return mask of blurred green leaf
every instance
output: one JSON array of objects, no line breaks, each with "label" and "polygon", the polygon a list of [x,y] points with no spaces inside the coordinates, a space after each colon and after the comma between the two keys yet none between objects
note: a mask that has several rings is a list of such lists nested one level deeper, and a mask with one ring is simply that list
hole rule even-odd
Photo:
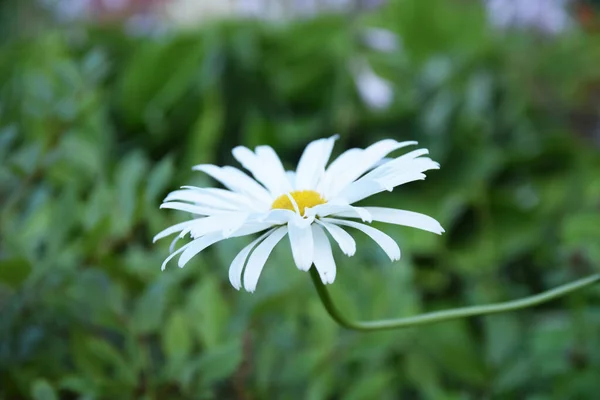
[{"label": "blurred green leaf", "polygon": [[32,269],[30,262],[24,258],[11,258],[9,259],[4,259],[0,260],[0,282],[10,286],[16,288],[23,283],[30,273]]},{"label": "blurred green leaf", "polygon": [[189,356],[192,346],[192,340],[188,320],[183,312],[179,311],[172,314],[167,320],[163,330],[163,348],[166,355],[170,362],[174,364],[180,363]]},{"label": "blurred green leaf", "polygon": [[486,342],[488,345],[487,351],[489,360],[492,365],[502,368],[504,362],[512,358],[511,356],[517,353],[522,342],[523,334],[519,329],[519,325],[516,316],[504,315],[497,315],[484,320],[485,328],[488,338]]},{"label": "blurred green leaf", "polygon": [[357,400],[383,396],[385,389],[389,387],[394,377],[389,373],[375,369],[374,370],[355,379],[345,392],[344,398],[353,400]]},{"label": "blurred green leaf", "polygon": [[115,172],[116,185],[117,205],[113,221],[115,233],[119,235],[127,233],[131,228],[138,209],[138,200],[140,185],[143,177],[148,169],[147,159],[139,152],[134,152],[129,154],[123,159]]},{"label": "blurred green leaf", "polygon": [[487,371],[483,362],[478,356],[479,349],[472,345],[473,341],[467,328],[465,321],[456,321],[454,322],[447,322],[436,326],[426,327],[422,328],[422,332],[418,338],[419,345],[427,349],[430,357],[438,363],[444,369],[445,373],[456,378],[461,379],[473,386],[478,386],[483,384],[486,380]]},{"label": "blurred green leaf", "polygon": [[134,308],[132,323],[133,330],[139,334],[149,334],[155,332],[163,322],[164,313],[167,304],[166,299],[166,287],[164,283],[159,281],[147,287],[145,291],[138,299]]},{"label": "blurred green leaf", "polygon": [[[156,132],[164,121],[166,111],[172,107],[194,83],[199,74],[203,56],[205,52],[202,40],[192,35],[187,35],[167,40],[162,43],[148,42],[138,48],[121,75],[118,101],[119,107],[123,112],[123,117],[132,124],[146,123],[152,132]],[[173,60],[178,60],[174,67]]]},{"label": "blurred green leaf", "polygon": [[175,171],[172,157],[166,157],[156,164],[148,176],[145,195],[146,202],[155,207],[157,202],[159,201],[158,196],[162,194],[168,187]]},{"label": "blurred green leaf", "polygon": [[199,369],[201,372],[201,378],[206,385],[225,378],[234,372],[241,362],[243,357],[242,346],[240,340],[234,340],[214,348],[204,354],[199,360]]},{"label": "blurred green leaf", "polygon": [[216,149],[224,124],[224,113],[223,100],[216,91],[209,91],[203,100],[199,115],[192,128],[190,146],[187,153],[187,157],[190,165],[195,165],[199,163],[212,163],[216,154]]},{"label": "blurred green leaf", "polygon": [[57,400],[58,398],[57,394],[53,387],[49,383],[49,382],[43,379],[36,379],[31,386],[31,395],[34,400]]},{"label": "blurred green leaf", "polygon": [[187,319],[192,323],[190,325],[203,345],[210,349],[228,340],[224,330],[230,314],[229,310],[218,287],[218,284],[215,279],[211,277],[207,277],[200,282],[190,294],[186,310]]}]

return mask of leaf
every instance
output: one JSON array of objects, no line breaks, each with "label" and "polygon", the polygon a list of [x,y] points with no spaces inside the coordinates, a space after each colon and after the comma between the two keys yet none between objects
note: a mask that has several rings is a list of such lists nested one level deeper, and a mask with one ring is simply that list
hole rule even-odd
[{"label": "leaf", "polygon": [[146,158],[138,150],[127,155],[121,162],[116,171],[116,191],[117,201],[114,218],[113,217],[114,230],[117,235],[122,235],[127,233],[131,228],[134,220],[138,199],[138,191],[140,183],[148,168]]},{"label": "leaf", "polygon": [[204,353],[198,361],[196,367],[196,371],[198,372],[203,383],[208,386],[231,375],[236,369],[242,361],[243,355],[241,339],[237,338],[229,342],[214,348]]},{"label": "leaf", "polygon": [[209,349],[218,345],[227,340],[225,331],[230,315],[227,305],[221,295],[217,281],[212,277],[205,277],[196,287],[192,293],[189,300],[186,312],[192,328],[196,333],[201,343]]},{"label": "leaf", "polygon": [[126,361],[123,354],[106,340],[102,340],[94,338],[87,338],[87,347],[92,354],[104,363],[114,369],[115,373],[114,374],[119,384],[124,384],[130,387],[134,387],[136,383],[136,369]]},{"label": "leaf", "polygon": [[162,342],[163,350],[169,362],[176,365],[182,362],[190,354],[192,347],[192,340],[188,320],[183,312],[179,310],[171,314],[164,327],[162,338]]},{"label": "leaf", "polygon": [[496,393],[503,393],[512,391],[525,386],[532,376],[532,370],[535,366],[530,357],[526,354],[512,359],[499,371],[495,377],[493,386]]},{"label": "leaf", "polygon": [[57,396],[56,392],[49,382],[44,379],[36,379],[31,386],[31,395],[34,400],[58,400],[58,396]]},{"label": "leaf", "polygon": [[[18,135],[18,130],[16,125],[10,125],[6,126],[0,127],[0,160],[4,162],[7,154],[9,154],[9,151]],[[1,114],[1,106],[0,108],[0,116]]]},{"label": "leaf", "polygon": [[169,182],[174,173],[173,157],[168,156],[163,158],[160,162],[156,164],[148,176],[146,186],[145,199],[148,204],[152,206],[156,206],[155,202],[158,202],[158,197],[162,192],[166,190],[169,185]]},{"label": "leaf", "polygon": [[72,342],[71,347],[74,362],[77,368],[88,380],[101,387],[106,387],[109,383],[113,390],[123,390],[135,387],[137,380],[137,367],[126,358],[124,353],[111,343],[108,338],[105,339],[93,336],[80,332],[76,332],[71,337]]},{"label": "leaf", "polygon": [[419,352],[408,352],[406,356],[406,364],[405,368],[408,380],[409,378],[416,387],[422,388],[422,392],[426,394],[426,398],[437,399],[442,397],[443,392],[441,389],[439,382],[438,370],[433,363]]},{"label": "leaf", "polygon": [[209,163],[214,161],[216,156],[216,148],[222,136],[222,131],[224,123],[224,114],[223,99],[217,90],[211,90],[206,93],[197,119],[192,127],[191,136],[187,153],[188,164],[193,165],[199,163]]},{"label": "leaf", "polygon": [[[98,181],[94,186],[93,190],[89,196],[88,201],[86,202],[82,220],[84,226],[88,231],[94,228],[107,217],[111,217],[111,205],[113,202],[113,194],[110,187],[104,181]],[[106,230],[102,234],[107,235]]]},{"label": "leaf", "polygon": [[487,356],[490,362],[495,366],[501,367],[505,361],[511,358],[513,354],[517,351],[518,347],[522,340],[522,336],[518,321],[515,316],[509,315],[496,315],[485,318],[484,322],[486,337]]},{"label": "leaf", "polygon": [[30,262],[24,258],[12,258],[10,259],[6,259],[0,260],[0,282],[1,282],[13,288],[18,288],[29,275],[32,269]]},{"label": "leaf", "polygon": [[570,215],[567,217],[562,229],[563,240],[568,244],[574,244],[589,241],[595,241],[597,244],[597,239],[600,238],[600,216],[598,211],[585,212],[581,211]]},{"label": "leaf", "polygon": [[138,299],[134,309],[134,311],[132,323],[134,331],[140,334],[147,334],[155,332],[162,323],[166,305],[166,288],[164,282],[159,281],[150,286],[148,286],[144,294]]},{"label": "leaf", "polygon": [[467,83],[465,98],[465,111],[468,116],[476,120],[483,120],[486,116],[491,104],[493,97],[493,82],[489,73],[481,72],[477,72],[470,77]]},{"label": "leaf", "polygon": [[[70,170],[66,172],[71,174],[68,178],[72,179],[76,178],[90,180],[101,171],[104,154],[100,151],[98,143],[91,137],[80,135],[68,135],[62,140],[60,145],[61,155],[64,160],[68,162]],[[72,170],[77,170],[79,174],[82,174],[81,178],[72,175]]]},{"label": "leaf", "polygon": [[78,375],[64,375],[59,384],[60,388],[66,390],[74,392],[81,395],[80,399],[90,399],[98,397],[96,392],[96,388],[90,383],[90,381],[81,376],[80,370]]},{"label": "leaf", "polygon": [[[125,120],[131,124],[149,123],[151,133],[160,129],[166,111],[172,108],[193,85],[196,78],[200,73],[200,67],[205,52],[203,40],[195,35],[182,35],[163,41],[149,41],[139,48],[120,74],[119,88],[117,102]],[[172,64],[172,60],[178,60],[177,66]]]},{"label": "leaf", "polygon": [[418,336],[419,346],[426,350],[430,357],[438,363],[448,375],[455,377],[472,386],[483,385],[486,381],[486,369],[477,347],[474,343],[476,343],[467,327],[466,321],[460,320],[458,321],[448,322],[435,326],[422,328],[420,335]]},{"label": "leaf", "polygon": [[[393,380],[393,373],[377,367],[370,372],[357,377],[351,382],[343,397],[344,399],[353,400],[359,400],[373,398],[384,398],[384,393],[386,393],[386,389],[389,389]],[[396,387],[396,391],[400,388]]]}]

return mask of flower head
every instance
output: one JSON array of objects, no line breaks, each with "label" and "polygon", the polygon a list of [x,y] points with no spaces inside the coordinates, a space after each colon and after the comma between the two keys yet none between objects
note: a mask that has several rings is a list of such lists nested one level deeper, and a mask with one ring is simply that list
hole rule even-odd
[{"label": "flower head", "polygon": [[[357,251],[355,241],[343,228],[348,227],[359,230],[373,239],[393,261],[400,259],[400,250],[394,239],[367,224],[373,221],[402,225],[441,234],[444,230],[434,218],[414,212],[380,207],[357,207],[353,204],[380,192],[393,190],[396,186],[425,178],[424,171],[440,168],[437,163],[425,156],[429,152],[425,149],[418,149],[394,158],[387,158],[388,154],[417,142],[399,142],[389,139],[380,141],[364,149],[348,149],[327,166],[337,136],[312,141],[303,152],[296,171],[286,171],[274,150],[268,146],[258,146],[254,151],[242,146],[233,149],[234,157],[254,178],[232,166],[198,165],[192,169],[204,172],[222,184],[225,189],[186,187],[169,193],[161,207],[193,213],[197,218],[171,226],[155,236],[154,241],[179,232],[171,247],[172,254],[163,262],[162,270],[171,259],[180,254],[178,265],[183,267],[196,255],[214,243],[232,237],[238,237],[263,232],[260,236],[239,252],[230,265],[229,280],[237,290],[243,286],[251,293],[255,290],[260,274],[273,248],[288,235],[294,261],[299,270],[307,271],[314,265],[325,285],[335,280],[336,270],[329,238],[336,242],[344,254],[351,256]],[[173,252],[175,242],[189,234],[193,240]]]}]

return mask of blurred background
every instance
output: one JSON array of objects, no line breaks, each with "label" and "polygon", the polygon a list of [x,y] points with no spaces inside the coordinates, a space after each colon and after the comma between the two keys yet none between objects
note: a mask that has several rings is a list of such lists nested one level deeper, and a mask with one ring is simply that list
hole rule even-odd
[{"label": "blurred background", "polygon": [[291,169],[309,140],[340,133],[334,154],[351,147],[364,147],[383,138],[419,141],[443,167],[426,179],[373,198],[369,203],[426,213],[438,219],[447,231],[442,237],[395,225],[382,228],[399,242],[404,258],[393,264],[378,247],[357,232],[358,254],[350,259],[334,248],[339,273],[331,294],[348,314],[365,319],[396,317],[434,310],[508,300],[535,293],[598,271],[600,258],[600,1],[576,0],[4,0],[0,12],[0,399],[23,399],[596,399],[600,389],[600,288],[593,288],[530,310],[381,333],[360,333],[339,328],[324,311],[307,274],[295,269],[287,244],[280,245],[267,263],[255,294],[235,291],[228,282],[227,266],[249,238],[226,241],[202,253],[181,270],[173,264],[161,273],[160,264],[168,254],[169,240],[152,245],[153,234],[186,218],[185,214],[157,208],[166,194],[184,184],[213,185],[210,180],[189,168],[198,163],[234,164],[230,151],[235,145],[271,144]]}]

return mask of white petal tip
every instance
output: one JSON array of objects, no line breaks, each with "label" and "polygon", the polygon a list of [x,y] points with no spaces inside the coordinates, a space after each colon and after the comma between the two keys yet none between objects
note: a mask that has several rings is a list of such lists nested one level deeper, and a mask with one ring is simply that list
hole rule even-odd
[{"label": "white petal tip", "polygon": [[297,268],[302,271],[309,271],[310,267],[311,269],[312,263],[311,263],[307,265],[303,264],[304,265],[298,265],[297,263]]}]

